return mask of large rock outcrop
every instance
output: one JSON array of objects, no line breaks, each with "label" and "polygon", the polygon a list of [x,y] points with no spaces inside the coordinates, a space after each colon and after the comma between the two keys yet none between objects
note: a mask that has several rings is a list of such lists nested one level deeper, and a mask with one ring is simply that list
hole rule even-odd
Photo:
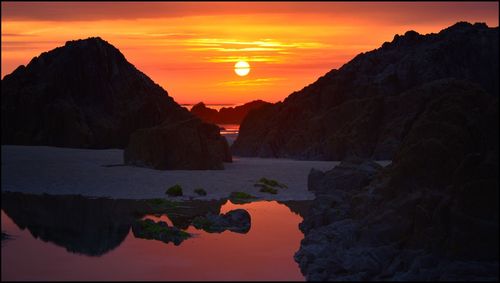
[{"label": "large rock outcrop", "polygon": [[499,135],[498,112],[498,98],[485,93],[477,85],[455,80],[439,80],[414,90],[421,93],[432,92],[434,96],[417,115],[395,156],[392,164],[383,169],[369,160],[347,160],[335,168],[325,173],[313,170],[309,177],[309,189],[315,192],[316,198],[300,227],[306,235],[295,257],[308,281],[309,280],[498,280],[499,196],[498,149]]},{"label": "large rock outcrop", "polygon": [[[128,145],[130,135],[137,130],[161,125],[175,124],[195,117],[174,101],[165,90],[127,61],[122,53],[112,45],[98,37],[81,40],[69,41],[64,45],[32,59],[27,66],[20,66],[12,73],[2,78],[1,110],[2,144],[33,145],[41,145],[84,148],[123,148]],[[168,147],[169,154],[176,155],[176,151],[183,151],[191,141],[189,136],[182,148]],[[221,166],[217,157],[209,156],[209,160],[217,160],[214,165],[207,161],[205,169]],[[206,128],[198,119],[197,124],[185,130]],[[204,140],[206,134],[199,132],[200,143],[209,143]],[[210,151],[207,154],[223,155],[227,153]],[[190,169],[180,165],[179,168]],[[220,135],[218,132],[210,135]],[[170,166],[172,170],[177,166]]]},{"label": "large rock outcrop", "polygon": [[242,156],[283,157],[301,159],[330,160],[339,160],[352,155],[377,159],[391,159],[405,137],[419,113],[432,95],[423,96],[417,92],[408,90],[437,79],[452,78],[478,83],[489,95],[498,96],[498,53],[498,28],[490,28],[481,23],[472,24],[461,22],[443,30],[437,34],[421,35],[413,31],[408,31],[402,36],[396,35],[393,41],[384,43],[380,48],[357,56],[338,70],[332,70],[312,84],[297,92],[293,93],[282,102],[262,107],[249,113],[241,125],[238,137],[231,148],[233,154]]},{"label": "large rock outcrop", "polygon": [[178,169],[191,170],[224,169],[223,162],[231,162],[232,159],[226,139],[220,135],[219,129],[216,125],[204,123],[197,118],[194,118],[174,123],[173,122],[165,123],[155,127],[137,130],[131,135],[129,145],[125,148],[124,155],[125,163],[140,166],[151,167],[157,169]]},{"label": "large rock outcrop", "polygon": [[251,110],[258,109],[265,105],[270,105],[270,103],[260,100],[255,100],[236,107],[222,107],[219,111],[206,107],[203,102],[198,103],[191,108],[190,112],[200,118],[204,121],[209,123],[224,124],[240,124],[241,122]]},{"label": "large rock outcrop", "polygon": [[137,129],[158,125],[165,119],[175,120],[191,116],[181,107],[158,85],[128,62],[120,51],[99,37],[82,40],[69,41],[64,45],[32,59],[26,67],[22,65],[13,72],[2,79],[1,109],[2,121],[2,144],[46,145],[68,147],[95,148],[124,148],[127,144],[130,133]]}]

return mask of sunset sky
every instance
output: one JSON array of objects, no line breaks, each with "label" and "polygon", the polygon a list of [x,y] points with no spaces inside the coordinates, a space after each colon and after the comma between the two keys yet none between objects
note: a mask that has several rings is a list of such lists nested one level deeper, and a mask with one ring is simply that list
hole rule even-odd
[{"label": "sunset sky", "polygon": [[[392,41],[395,34],[403,34],[410,29],[423,34],[437,32],[459,21],[484,22],[489,26],[498,26],[498,2],[425,2],[389,3],[294,2],[290,3],[282,2],[267,3],[257,2],[212,3],[194,2],[181,3],[173,2],[165,3],[155,2],[135,3],[131,2],[57,3],[2,2],[2,78],[21,64],[26,65],[34,56],[62,45],[67,41],[95,36],[99,36],[119,49],[131,63],[158,83],[179,103],[194,103],[198,102],[238,104],[258,99],[274,102],[282,100],[292,92],[299,90],[334,68],[338,68],[358,54],[378,48],[384,41]],[[234,71],[234,64],[240,60],[247,61],[252,68],[248,76],[237,76]]]}]

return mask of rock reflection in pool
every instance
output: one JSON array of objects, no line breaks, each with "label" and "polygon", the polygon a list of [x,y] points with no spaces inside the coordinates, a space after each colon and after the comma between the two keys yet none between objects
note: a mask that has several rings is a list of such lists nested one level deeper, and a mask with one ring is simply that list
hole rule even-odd
[{"label": "rock reflection in pool", "polygon": [[[95,280],[99,279],[108,280],[262,280],[305,280],[292,256],[298,248],[303,235],[297,227],[302,220],[300,216],[290,211],[289,207],[274,201],[262,201],[238,205],[227,201],[220,209],[221,214],[237,209],[244,209],[250,213],[252,221],[250,230],[244,234],[227,231],[220,233],[208,233],[190,226],[185,231],[195,235],[178,246],[157,241],[136,238],[130,230],[119,246],[99,256],[92,257],[68,252],[65,248],[35,239],[27,230],[20,230],[2,210],[2,227],[8,234],[16,236],[14,240],[10,241],[2,247],[2,280]],[[156,221],[162,219],[172,225],[172,221],[165,215],[159,217],[147,216]]]}]

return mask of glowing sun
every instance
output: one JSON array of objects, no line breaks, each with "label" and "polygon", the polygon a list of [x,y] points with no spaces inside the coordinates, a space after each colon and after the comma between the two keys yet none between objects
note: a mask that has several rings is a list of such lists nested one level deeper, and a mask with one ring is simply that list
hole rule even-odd
[{"label": "glowing sun", "polygon": [[250,71],[250,66],[247,62],[243,61],[239,61],[235,64],[234,69],[236,74],[240,76],[246,76]]}]

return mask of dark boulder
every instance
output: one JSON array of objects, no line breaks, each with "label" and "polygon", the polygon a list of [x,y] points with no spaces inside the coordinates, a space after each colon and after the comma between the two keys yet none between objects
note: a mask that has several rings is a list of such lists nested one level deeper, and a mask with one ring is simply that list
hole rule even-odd
[{"label": "dark boulder", "polygon": [[214,109],[206,107],[206,105],[202,102],[196,104],[191,108],[190,112],[194,115],[206,122],[212,123],[216,123],[219,121],[218,116],[218,111]]},{"label": "dark boulder", "polygon": [[[351,189],[355,188],[357,189],[367,185],[369,182],[378,171],[382,169],[382,166],[370,160],[352,157],[343,161],[333,169],[326,172],[323,172],[315,169],[311,169],[308,179],[308,190],[315,192],[316,194],[321,193],[330,193],[330,190],[337,189],[343,190],[345,188]],[[327,192],[322,191],[326,188],[328,188]]]},{"label": "dark boulder", "polygon": [[217,215],[209,212],[206,216],[202,216],[196,217],[193,221],[193,226],[198,229],[202,229],[210,233],[220,233],[227,230],[234,232],[241,233],[246,233],[250,230],[251,224],[251,219],[250,215],[246,210],[242,209],[235,209],[237,210],[232,210],[224,214]]},{"label": "dark boulder", "polygon": [[232,160],[228,145],[226,139],[220,135],[219,129],[216,125],[204,123],[197,118],[195,118],[173,123],[165,123],[159,126],[138,130],[131,134],[129,145],[124,149],[124,160],[126,164],[130,164],[138,166],[144,166],[159,169],[198,170],[215,169],[224,169],[223,162],[231,162]]}]

